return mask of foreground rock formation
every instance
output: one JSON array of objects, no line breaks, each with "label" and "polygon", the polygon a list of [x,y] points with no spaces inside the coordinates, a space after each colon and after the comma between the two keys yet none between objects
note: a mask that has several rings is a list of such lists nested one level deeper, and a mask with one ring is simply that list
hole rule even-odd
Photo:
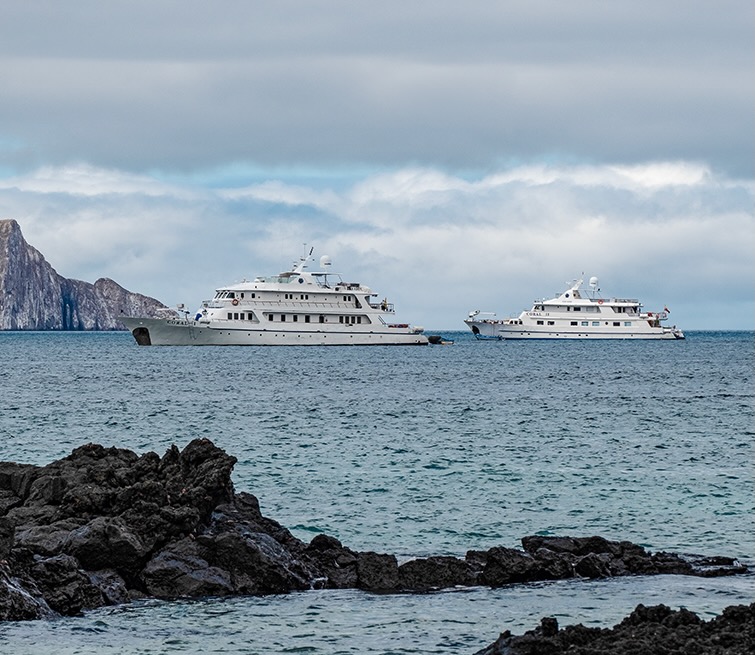
[{"label": "foreground rock formation", "polygon": [[129,292],[112,280],[103,278],[93,284],[60,276],[37,250],[25,241],[18,223],[14,220],[0,220],[0,330],[119,330],[124,328],[119,319],[121,315],[156,316],[158,311],[166,307],[158,301],[140,294]]},{"label": "foreground rock formation", "polygon": [[236,460],[206,439],[192,441],[182,452],[174,446],[161,457],[91,444],[75,449],[71,455],[42,467],[13,463],[0,463],[0,620],[33,619],[57,615],[74,615],[84,610],[145,597],[169,598],[283,593],[312,588],[355,588],[378,592],[418,592],[455,586],[487,585],[493,587],[514,583],[574,577],[592,578],[641,574],[728,575],[746,571],[733,558],[684,556],[668,553],[649,553],[633,543],[609,541],[600,537],[524,537],[523,550],[495,547],[485,551],[469,551],[464,559],[443,556],[412,560],[399,565],[395,555],[350,550],[332,536],[317,535],[308,545],[292,535],[286,528],[261,514],[257,499],[249,493],[235,493],[230,476]]},{"label": "foreground rock formation", "polygon": [[559,630],[557,620],[551,617],[543,618],[539,627],[519,637],[505,631],[497,641],[476,655],[640,655],[694,655],[751,655],[755,650],[755,603],[748,606],[739,605],[726,608],[721,615],[708,622],[703,621],[695,614],[685,609],[674,611],[664,605],[648,607],[640,604],[633,613],[611,629],[589,628],[580,624]]}]

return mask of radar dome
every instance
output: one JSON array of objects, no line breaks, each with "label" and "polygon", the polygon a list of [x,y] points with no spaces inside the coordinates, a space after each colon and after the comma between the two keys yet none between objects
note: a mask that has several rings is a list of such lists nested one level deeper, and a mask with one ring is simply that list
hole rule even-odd
[{"label": "radar dome", "polygon": [[597,287],[598,283],[598,278],[594,276],[592,277],[591,277],[589,281],[589,285],[592,287]]},{"label": "radar dome", "polygon": [[328,255],[324,255],[320,257],[320,267],[324,269],[330,266],[331,266],[331,260],[329,256]]}]

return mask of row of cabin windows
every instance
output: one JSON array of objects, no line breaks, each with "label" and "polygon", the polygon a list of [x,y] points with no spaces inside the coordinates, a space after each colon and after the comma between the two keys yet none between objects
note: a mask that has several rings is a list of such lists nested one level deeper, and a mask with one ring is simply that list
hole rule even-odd
[{"label": "row of cabin windows", "polygon": [[228,312],[227,315],[228,320],[247,320],[251,321],[255,320],[254,314],[251,312],[246,313],[244,312]]},{"label": "row of cabin windows", "polygon": [[[280,322],[286,322],[289,317],[292,322],[298,322],[300,315],[296,314],[289,315],[283,314],[278,315],[272,314],[268,314],[268,321],[275,321],[277,315]],[[303,322],[307,323],[311,322],[311,315],[303,315]],[[326,318],[322,315],[318,317],[320,323],[324,323]]]},{"label": "row of cabin windows", "polygon": [[[215,299],[231,299],[238,298],[242,299],[246,297],[244,292],[235,293],[237,292],[220,292],[215,295]],[[251,298],[256,298],[256,293],[252,293],[248,295]]]},{"label": "row of cabin windows", "polygon": [[[580,325],[584,327],[590,326],[597,327],[601,325],[601,321],[583,321],[580,323],[577,321],[571,321],[570,324],[572,326],[576,326]],[[615,327],[621,327],[621,321],[613,321],[612,324]],[[632,321],[624,321],[623,324],[626,327],[632,327]],[[548,321],[547,320],[547,325],[552,326],[556,325],[556,321]],[[543,320],[537,320],[536,323],[538,325],[542,325],[546,324]],[[605,325],[609,325],[609,322],[605,321]]]},{"label": "row of cabin windows", "polygon": [[[565,309],[567,311],[577,312],[600,313],[601,309],[600,307],[591,305],[591,306],[564,306],[557,308],[561,310]],[[636,308],[632,307],[625,307],[621,306],[612,308],[615,313],[621,313],[636,314]],[[535,311],[545,311],[545,305],[535,305]]]},{"label": "row of cabin windows", "polygon": [[[560,306],[555,309],[560,310],[578,312],[587,312],[598,313],[601,311],[600,307],[594,306],[572,306],[569,305],[565,306]],[[534,310],[537,311],[546,311],[545,305],[535,305]]]},{"label": "row of cabin windows", "polygon": [[[271,314],[267,315],[268,321],[287,322],[287,321],[298,322],[301,320],[305,323],[315,322],[312,319],[317,318],[316,322],[323,323],[328,323],[336,317],[327,317],[324,315],[320,315],[313,317],[309,315],[293,314]],[[368,317],[356,316],[339,316],[338,319],[340,324],[361,324],[364,320],[365,324],[370,322]],[[250,313],[250,317],[253,315]]]},{"label": "row of cabin windows", "polygon": [[[226,299],[244,299],[246,296],[245,292],[237,292],[223,291],[225,292],[220,292],[215,295],[215,300]],[[309,294],[302,294],[284,293],[284,300],[309,300]],[[342,297],[344,302],[353,302],[358,308],[360,304],[353,296],[345,295]],[[249,298],[256,298],[256,293],[253,292],[249,294]]]},{"label": "row of cabin windows", "polygon": [[[601,309],[599,306],[562,306],[556,309],[575,312],[601,313]],[[636,314],[636,308],[632,307],[612,307],[613,311],[616,313],[621,313]],[[536,305],[534,309],[537,311],[545,311],[545,305]]]},{"label": "row of cabin windows", "polygon": [[[221,292],[215,295],[215,299],[243,299],[246,297],[244,292]],[[302,294],[284,293],[284,300],[309,300],[309,294]],[[351,296],[344,295],[346,296],[342,296],[344,302],[353,302],[359,307],[359,303]],[[253,299],[256,298],[256,293],[252,292],[248,296]]]}]

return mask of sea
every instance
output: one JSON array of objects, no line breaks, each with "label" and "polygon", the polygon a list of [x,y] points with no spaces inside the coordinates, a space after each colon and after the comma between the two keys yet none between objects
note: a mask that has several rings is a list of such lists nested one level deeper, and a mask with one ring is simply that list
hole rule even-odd
[{"label": "sea", "polygon": [[[238,459],[233,475],[234,489],[257,495],[263,512],[306,542],[319,533],[333,535],[354,550],[394,553],[400,561],[431,555],[463,556],[469,550],[519,546],[524,535],[599,536],[638,543],[652,551],[734,556],[755,569],[754,481],[755,335],[751,332],[689,332],[684,342],[575,341],[481,342],[464,332],[439,332],[454,344],[418,347],[138,347],[128,333],[0,332],[0,460],[44,465],[89,442],[162,455],[173,443],[182,448],[196,437],[208,438]],[[316,590],[261,597],[139,602],[89,611],[77,618],[0,624],[0,653],[18,655],[43,653],[95,655],[179,653],[272,654],[474,654],[507,630],[517,634],[536,627],[543,616],[555,616],[559,623],[611,628],[641,603],[685,607],[709,620],[728,605],[755,602],[755,575],[716,578],[661,576],[543,582],[498,588],[464,588],[421,594],[377,594],[351,590]]]}]

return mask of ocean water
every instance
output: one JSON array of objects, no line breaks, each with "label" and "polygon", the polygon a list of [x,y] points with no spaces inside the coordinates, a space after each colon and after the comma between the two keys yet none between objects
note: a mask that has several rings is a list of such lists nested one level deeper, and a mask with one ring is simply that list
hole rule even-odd
[{"label": "ocean water", "polygon": [[[238,458],[233,478],[236,489],[257,495],[264,514],[282,523],[304,541],[323,531],[354,549],[394,553],[401,559],[436,554],[463,556],[467,550],[520,546],[520,538],[533,533],[629,539],[652,550],[733,555],[754,567],[755,336],[752,332],[720,333],[693,332],[682,342],[476,342],[468,333],[447,333],[455,345],[423,347],[139,348],[127,333],[0,333],[0,459],[43,465],[88,442],[162,453],[173,443],[183,448],[194,437],[207,437]],[[728,605],[755,601],[755,575],[715,579],[668,576],[590,581],[576,580],[409,595],[378,595],[352,591],[313,591],[270,597],[139,603],[89,612],[82,618],[0,625],[0,653],[44,653],[54,644],[57,653],[382,653],[474,653],[507,629],[517,633],[536,626],[541,616],[557,616],[560,624],[613,625],[640,603],[684,606],[709,618]]]}]

